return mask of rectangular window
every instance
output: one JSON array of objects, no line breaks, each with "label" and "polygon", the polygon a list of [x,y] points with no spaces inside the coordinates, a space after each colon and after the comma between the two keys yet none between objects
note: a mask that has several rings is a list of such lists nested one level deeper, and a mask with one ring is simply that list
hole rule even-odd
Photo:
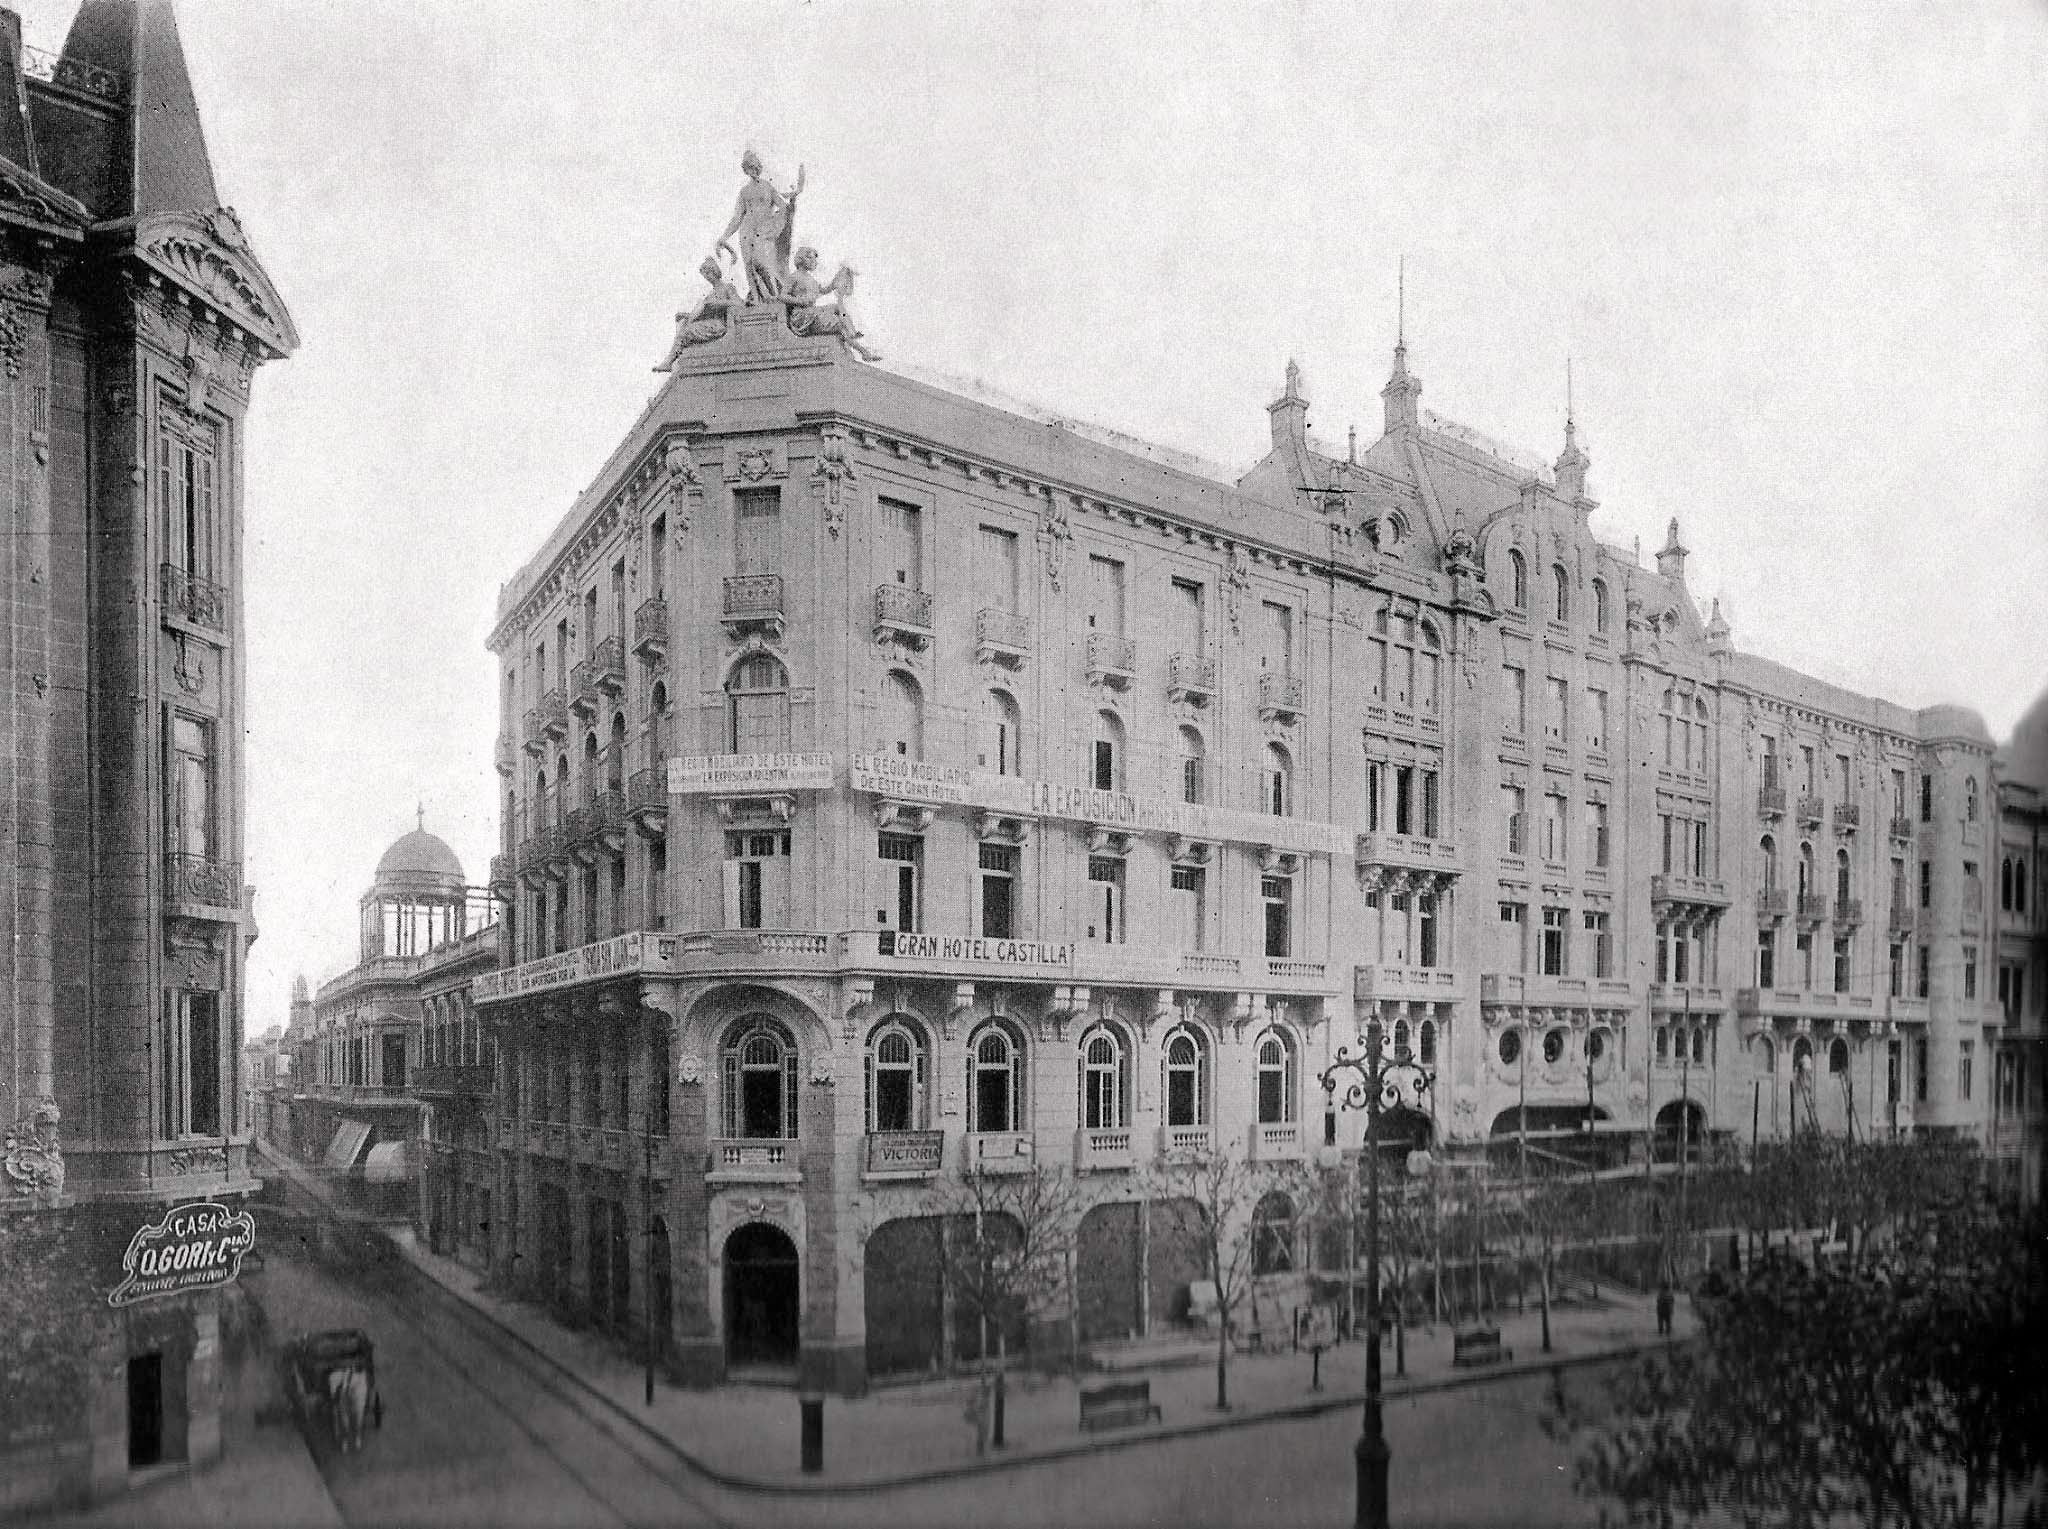
[{"label": "rectangular window", "polygon": [[1010,939],[1015,937],[1015,887],[1018,851],[1010,846],[982,843],[978,847],[981,899],[981,935],[986,938]]},{"label": "rectangular window", "polygon": [[1203,605],[1203,586],[1196,582],[1174,579],[1171,586],[1174,651],[1199,656],[1206,652],[1206,636]]},{"label": "rectangular window", "polygon": [[1593,962],[1592,975],[1596,978],[1610,978],[1613,974],[1610,917],[1608,913],[1588,911],[1583,916],[1583,925]]},{"label": "rectangular window", "polygon": [[1894,1039],[1887,1042],[1886,1069],[1886,1103],[1897,1104],[1901,1098],[1901,1083],[1902,1049],[1900,1041]]},{"label": "rectangular window", "polygon": [[1759,930],[1757,950],[1757,982],[1760,990],[1770,990],[1776,986],[1775,960],[1776,950],[1776,931],[1772,927]]},{"label": "rectangular window", "polygon": [[1587,747],[1595,752],[1605,751],[1608,720],[1608,692],[1602,689],[1589,689],[1587,693]]},{"label": "rectangular window", "polygon": [[1088,862],[1087,937],[1093,941],[1112,944],[1123,943],[1125,936],[1125,864],[1122,859],[1108,856],[1090,856]]},{"label": "rectangular window", "polygon": [[1931,906],[1931,862],[1923,858],[1919,863],[1919,908],[1928,910]]},{"label": "rectangular window", "polygon": [[1889,996],[1900,999],[1903,995],[1904,944],[1894,940],[1889,946]]},{"label": "rectangular window", "polygon": [[725,893],[725,927],[736,929],[785,928],[788,924],[790,834],[786,831],[737,831],[725,833],[724,889]]},{"label": "rectangular window", "polygon": [[1502,785],[1502,802],[1506,823],[1507,840],[1506,853],[1517,856],[1526,854],[1525,837],[1525,793],[1522,787],[1512,785]]},{"label": "rectangular window", "polygon": [[979,547],[977,565],[977,580],[981,604],[1010,613],[1017,609],[1019,596],[1019,563],[1018,540],[1016,533],[996,527],[982,526],[979,530]]},{"label": "rectangular window", "polygon": [[1566,680],[1552,675],[1546,681],[1548,700],[1545,732],[1548,740],[1562,745],[1568,735],[1568,692]]},{"label": "rectangular window", "polygon": [[667,849],[665,839],[654,839],[649,843],[647,870],[648,877],[647,894],[649,927],[656,930],[667,929]]},{"label": "rectangular window", "polygon": [[1780,788],[1779,760],[1776,749],[1776,740],[1774,736],[1766,734],[1761,737],[1762,751],[1762,782],[1764,789],[1770,790]]},{"label": "rectangular window", "polygon": [[1905,860],[1896,857],[1891,860],[1890,909],[1894,919],[1905,912],[1906,903]]},{"label": "rectangular window", "polygon": [[1801,763],[1801,790],[1808,794],[1813,794],[1816,789],[1815,762],[1815,749],[1810,745],[1801,745],[1800,749]]},{"label": "rectangular window", "polygon": [[1838,801],[1846,803],[1852,799],[1851,765],[1849,755],[1839,754],[1836,757],[1836,773],[1835,784]]},{"label": "rectangular window", "polygon": [[665,599],[665,583],[667,540],[665,515],[656,515],[650,525],[648,549],[649,597],[655,599]]},{"label": "rectangular window", "polygon": [[1500,960],[1504,970],[1512,972],[1527,971],[1526,926],[1526,904],[1502,902],[1499,907],[1500,941]]},{"label": "rectangular window", "polygon": [[1566,974],[1566,933],[1568,912],[1565,908],[1547,907],[1542,910],[1541,959],[1541,974],[1547,976],[1562,976]]},{"label": "rectangular window", "polygon": [[1814,949],[1812,932],[1803,929],[1796,934],[1795,943],[1799,961],[1800,988],[1811,991],[1814,986]]},{"label": "rectangular window", "polygon": [[1594,868],[1605,868],[1609,865],[1608,805],[1600,802],[1588,802],[1586,806],[1587,864]]},{"label": "rectangular window", "polygon": [[1094,789],[1102,791],[1112,791],[1117,789],[1116,770],[1116,753],[1114,741],[1098,738],[1093,743],[1092,778]]},{"label": "rectangular window", "polygon": [[1413,799],[1415,770],[1410,765],[1395,766],[1394,775],[1395,794],[1394,807],[1394,833],[1405,836],[1412,835],[1414,828]]},{"label": "rectangular window", "polygon": [[915,589],[922,589],[922,513],[917,505],[884,498],[878,503],[882,526],[883,581]]},{"label": "rectangular window", "polygon": [[[1283,676],[1293,675],[1293,612],[1290,606],[1273,602],[1262,602],[1262,650],[1260,658],[1262,668]],[[1397,684],[1396,704],[1408,704],[1406,684]]]},{"label": "rectangular window", "polygon": [[1200,754],[1188,753],[1182,757],[1182,792],[1184,803],[1197,804],[1202,802],[1203,771],[1203,758]]},{"label": "rectangular window", "polygon": [[1420,772],[1423,790],[1423,818],[1421,828],[1422,837],[1435,840],[1440,834],[1439,773],[1431,769]]},{"label": "rectangular window", "polygon": [[1707,824],[1703,821],[1695,821],[1691,824],[1692,838],[1692,873],[1695,877],[1704,878],[1708,876],[1707,833]]},{"label": "rectangular window", "polygon": [[1978,947],[1965,944],[1962,948],[1962,975],[1963,997],[1966,1001],[1975,1001],[1977,994]]},{"label": "rectangular window", "polygon": [[597,644],[598,607],[598,590],[593,586],[585,592],[581,642],[581,653],[584,660],[590,658]]},{"label": "rectangular window", "polygon": [[1526,734],[1526,724],[1527,696],[1525,670],[1518,666],[1504,666],[1506,717],[1506,731],[1515,734]]},{"label": "rectangular window", "polygon": [[1543,854],[1546,861],[1555,864],[1565,863],[1567,854],[1567,832],[1566,799],[1561,793],[1545,793],[1544,834]]},{"label": "rectangular window", "polygon": [[1930,996],[1930,948],[1925,944],[1921,944],[1916,947],[1916,997],[1924,999]]},{"label": "rectangular window", "polygon": [[213,728],[209,722],[174,714],[170,724],[166,773],[166,831],[171,853],[211,859],[216,853],[217,814],[215,800],[216,765],[213,753]]},{"label": "rectangular window", "polygon": [[1957,1092],[1959,1100],[1968,1101],[1973,1097],[1974,1042],[1966,1039],[1959,1042]]},{"label": "rectangular window", "polygon": [[162,1041],[162,1134],[168,1137],[221,1135],[221,1028],[220,1001],[218,993],[178,991],[166,994]]},{"label": "rectangular window", "polygon": [[878,926],[901,932],[916,932],[923,927],[921,917],[921,868],[923,841],[914,835],[878,834],[878,856],[882,878],[877,918]]},{"label": "rectangular window", "polygon": [[1674,871],[1674,818],[1669,814],[1659,814],[1661,848],[1661,871],[1667,875]]},{"label": "rectangular window", "polygon": [[557,621],[554,648],[554,669],[552,677],[552,689],[566,692],[567,676],[567,657],[570,644],[568,619],[564,618]]},{"label": "rectangular window", "polygon": [[1850,968],[1850,940],[1844,937],[1835,939],[1833,943],[1833,992],[1846,994],[1849,990]]},{"label": "rectangular window", "polygon": [[1933,781],[1931,775],[1923,773],[1920,778],[1920,822],[1931,823],[1933,815]]},{"label": "rectangular window", "polygon": [[1418,930],[1416,965],[1426,969],[1435,969],[1439,964],[1439,912],[1436,896],[1422,893],[1415,898]]},{"label": "rectangular window", "polygon": [[1292,878],[1281,876],[1261,877],[1261,895],[1264,906],[1265,954],[1270,958],[1285,958],[1292,956],[1291,937],[1291,906]]},{"label": "rectangular window", "polygon": [[1199,866],[1175,865],[1170,868],[1170,887],[1175,908],[1181,950],[1199,952],[1205,948],[1205,869]]},{"label": "rectangular window", "polygon": [[614,562],[610,570],[610,635],[619,638],[623,644],[631,637],[628,629],[626,562],[622,559]]},{"label": "rectangular window", "polygon": [[195,580],[218,581],[222,569],[212,447],[207,443],[167,430],[158,436],[159,496],[162,513],[163,560]]},{"label": "rectangular window", "polygon": [[1089,605],[1086,618],[1089,629],[1121,636],[1125,629],[1125,568],[1123,562],[1091,554],[1089,561]]},{"label": "rectangular window", "polygon": [[1929,1044],[1926,1035],[1915,1036],[1914,1045],[1914,1081],[1916,1102],[1926,1103],[1929,1092]]},{"label": "rectangular window", "polygon": [[1903,770],[1892,770],[1891,774],[1892,788],[1892,816],[1896,819],[1903,819],[1907,816],[1906,775]]}]

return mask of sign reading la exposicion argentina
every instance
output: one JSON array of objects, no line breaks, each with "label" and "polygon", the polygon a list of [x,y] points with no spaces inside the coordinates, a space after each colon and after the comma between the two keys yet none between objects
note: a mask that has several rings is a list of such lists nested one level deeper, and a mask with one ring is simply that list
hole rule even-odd
[{"label": "sign reading la exposicion argentina", "polygon": [[241,1260],[255,1245],[255,1222],[248,1212],[208,1201],[170,1207],[159,1221],[136,1230],[123,1257],[124,1279],[108,1296],[109,1305],[122,1307],[152,1298],[224,1285],[236,1278]]}]

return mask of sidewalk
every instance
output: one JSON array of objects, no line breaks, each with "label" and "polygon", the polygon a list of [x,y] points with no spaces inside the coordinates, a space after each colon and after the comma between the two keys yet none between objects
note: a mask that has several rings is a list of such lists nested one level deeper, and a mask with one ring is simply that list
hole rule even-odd
[{"label": "sidewalk", "polygon": [[[859,1399],[827,1398],[824,1411],[825,1469],[814,1476],[801,1473],[798,1396],[793,1389],[733,1384],[706,1391],[683,1390],[658,1379],[653,1407],[645,1405],[643,1366],[605,1338],[565,1329],[536,1307],[482,1290],[476,1271],[418,1246],[407,1228],[386,1234],[406,1261],[653,1432],[663,1435],[710,1476],[731,1487],[796,1491],[890,1486],[1361,1405],[1365,1348],[1353,1341],[1322,1354],[1323,1391],[1310,1391],[1310,1354],[1233,1355],[1229,1368],[1230,1412],[1215,1411],[1215,1364],[1143,1372],[1163,1419],[1155,1425],[1083,1434],[1078,1425],[1078,1391],[1105,1378],[1012,1374],[1008,1386],[1005,1449],[976,1458],[973,1427],[963,1414],[976,1383],[968,1375],[886,1387]],[[1652,1300],[1603,1288],[1604,1304],[1552,1311],[1552,1354],[1542,1354],[1538,1310],[1498,1320],[1511,1362],[1475,1369],[1453,1369],[1450,1328],[1409,1331],[1405,1376],[1396,1376],[1392,1339],[1383,1350],[1383,1389],[1390,1401],[1425,1391],[1484,1384],[1630,1353],[1657,1343]],[[293,1164],[281,1165],[313,1193],[325,1197],[325,1188]],[[1678,1303],[1676,1338],[1693,1332],[1689,1302]]]}]

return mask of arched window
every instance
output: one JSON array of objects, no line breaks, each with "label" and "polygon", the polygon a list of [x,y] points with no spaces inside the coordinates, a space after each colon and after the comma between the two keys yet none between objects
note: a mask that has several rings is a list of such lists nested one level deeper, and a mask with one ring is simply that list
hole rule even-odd
[{"label": "arched window", "polygon": [[979,1032],[969,1047],[969,1131],[981,1133],[1001,1133],[1021,1130],[1024,1117],[1024,1055],[1022,1042],[1006,1026],[991,1023]]},{"label": "arched window", "polygon": [[605,788],[609,791],[618,792],[623,790],[623,777],[626,748],[626,723],[622,713],[614,713],[605,763]]},{"label": "arched window", "polygon": [[727,683],[730,752],[741,754],[785,752],[788,742],[788,677],[781,663],[770,655],[755,655],[737,665]]},{"label": "arched window", "polygon": [[651,690],[648,729],[650,763],[657,766],[666,760],[668,751],[668,694],[665,682],[657,681]]},{"label": "arched window", "polygon": [[1596,578],[1592,582],[1594,628],[1596,632],[1604,634],[1608,631],[1610,618],[1608,589],[1604,581]]},{"label": "arched window", "polygon": [[1752,1054],[1755,1070],[1761,1073],[1771,1073],[1775,1071],[1776,1049],[1771,1039],[1764,1035],[1757,1035],[1753,1043]]},{"label": "arched window", "polygon": [[1392,1031],[1392,1055],[1398,1060],[1405,1061],[1411,1056],[1411,1033],[1407,1019],[1396,1019]]},{"label": "arched window", "polygon": [[1812,895],[1814,886],[1814,857],[1811,842],[1802,842],[1799,848],[1797,893],[1802,898]]},{"label": "arched window", "polygon": [[867,1128],[870,1133],[922,1130],[927,1122],[926,1089],[926,1048],[921,1030],[902,1016],[893,1016],[870,1034],[867,1056]]},{"label": "arched window", "polygon": [[1432,1065],[1436,1062],[1436,1044],[1437,1034],[1436,1025],[1433,1020],[1423,1020],[1419,1027],[1418,1061],[1425,1066]]},{"label": "arched window", "polygon": [[1205,800],[1205,744],[1199,731],[1190,726],[1181,726],[1178,731],[1181,766],[1180,789],[1184,802],[1198,804]]},{"label": "arched window", "polygon": [[1552,571],[1554,590],[1555,619],[1561,623],[1569,621],[1569,577],[1565,568],[1560,564],[1554,564]]},{"label": "arched window", "polygon": [[1167,1035],[1164,1047],[1164,1089],[1165,1123],[1169,1126],[1191,1127],[1205,1124],[1207,1119],[1206,1068],[1206,1048],[1199,1033],[1190,1027],[1181,1025]]},{"label": "arched window", "polygon": [[1670,1032],[1668,1027],[1659,1025],[1655,1031],[1655,1051],[1658,1062],[1664,1061],[1669,1058],[1670,1050]]},{"label": "arched window", "polygon": [[1813,1047],[1809,1038],[1801,1036],[1794,1039],[1791,1057],[1792,1069],[1794,1077],[1810,1074],[1812,1067]]},{"label": "arched window", "polygon": [[1692,1058],[1694,1065],[1703,1065],[1706,1060],[1707,1033],[1704,1027],[1698,1027],[1693,1030],[1691,1038]]},{"label": "arched window", "polygon": [[1778,884],[1778,875],[1777,852],[1774,837],[1769,834],[1764,834],[1760,841],[1763,875],[1762,884],[1765,891],[1774,891]]},{"label": "arched window", "polygon": [[1966,821],[1975,822],[1979,817],[1979,789],[1976,777],[1965,777],[1965,797]]},{"label": "arched window", "polygon": [[2002,857],[2000,868],[2000,906],[2002,911],[2013,911],[2013,862],[2010,857]]},{"label": "arched window", "polygon": [[1414,690],[1414,703],[1418,711],[1426,715],[1434,715],[1439,711],[1440,700],[1441,645],[1436,630],[1429,623],[1421,623],[1421,647],[1417,657],[1417,668]]},{"label": "arched window", "polygon": [[557,755],[555,778],[556,788],[551,804],[553,821],[557,825],[564,823],[571,806],[572,789],[568,755],[564,752]]},{"label": "arched window", "polygon": [[1831,1075],[1840,1076],[1848,1072],[1850,1057],[1850,1049],[1845,1039],[1837,1037],[1831,1041],[1829,1049],[1829,1071]]},{"label": "arched window", "polygon": [[1838,904],[1838,911],[1850,901],[1850,857],[1845,847],[1837,851],[1836,862],[1836,889],[1835,894]]},{"label": "arched window", "polygon": [[1693,720],[1694,730],[1693,751],[1696,762],[1692,768],[1704,772],[1709,768],[1708,727],[1709,712],[1706,700],[1696,695],[1693,701]]},{"label": "arched window", "polygon": [[1291,1198],[1283,1192],[1274,1189],[1261,1196],[1254,1209],[1254,1235],[1252,1269],[1253,1275],[1270,1275],[1290,1272],[1294,1268],[1295,1234],[1295,1209]]},{"label": "arched window", "polygon": [[1124,729],[1114,712],[1104,710],[1098,712],[1090,762],[1089,783],[1094,789],[1120,791],[1124,789],[1125,769]]},{"label": "arched window", "polygon": [[1127,1123],[1128,1080],[1126,1052],[1119,1035],[1107,1026],[1098,1025],[1085,1034],[1080,1047],[1081,1117],[1084,1129],[1122,1129]]},{"label": "arched window", "polygon": [[724,1135],[729,1138],[790,1139],[797,1138],[797,1048],[787,1029],[764,1014],[741,1019],[728,1032],[721,1054],[722,1067]]},{"label": "arched window", "polygon": [[1258,1121],[1262,1124],[1293,1123],[1297,1118],[1296,1075],[1292,1042],[1287,1034],[1278,1030],[1268,1030],[1260,1039],[1257,1050],[1257,1091]]},{"label": "arched window", "polygon": [[551,822],[553,817],[549,789],[549,776],[543,767],[535,772],[533,783],[533,793],[528,828],[529,833],[536,832]]},{"label": "arched window", "polygon": [[586,734],[583,749],[583,766],[581,782],[581,796],[584,803],[594,800],[600,788],[601,772],[601,753],[596,733],[592,731]]},{"label": "arched window", "polygon": [[1514,609],[1526,611],[1528,600],[1526,562],[1518,550],[1510,549],[1508,553],[1511,590],[1511,604]]},{"label": "arched window", "polygon": [[922,759],[922,704],[921,693],[915,681],[900,671],[891,670],[885,675],[882,686],[878,719],[877,752],[915,759]]},{"label": "arched window", "polygon": [[1021,775],[1021,717],[1013,697],[1000,690],[987,690],[981,696],[979,720],[980,734],[977,749],[978,768],[1005,776]]},{"label": "arched window", "polygon": [[1292,807],[1291,763],[1285,750],[1279,744],[1268,744],[1265,751],[1264,804],[1265,810],[1273,815],[1288,816]]}]

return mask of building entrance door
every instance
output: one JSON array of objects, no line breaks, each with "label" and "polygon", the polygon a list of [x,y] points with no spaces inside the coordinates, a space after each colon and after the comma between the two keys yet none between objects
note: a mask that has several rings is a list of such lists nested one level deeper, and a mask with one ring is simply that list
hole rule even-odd
[{"label": "building entrance door", "polygon": [[793,1366],[798,1358],[799,1256],[789,1236],[774,1226],[757,1222],[738,1227],[727,1240],[724,1256],[724,1310],[728,1368],[753,1365]]},{"label": "building entrance door", "polygon": [[127,1369],[128,1401],[128,1462],[131,1469],[152,1466],[163,1460],[163,1366],[161,1352],[130,1357]]}]

